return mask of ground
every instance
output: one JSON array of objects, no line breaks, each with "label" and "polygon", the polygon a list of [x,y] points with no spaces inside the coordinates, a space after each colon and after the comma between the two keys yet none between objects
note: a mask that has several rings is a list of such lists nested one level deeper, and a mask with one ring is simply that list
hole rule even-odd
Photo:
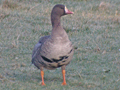
[{"label": "ground", "polygon": [[[0,90],[59,90],[116,90],[120,90],[120,0],[73,0],[32,0],[2,0],[0,3]],[[60,68],[52,71],[48,70],[44,70],[45,72],[45,80],[46,86],[41,86],[40,81],[41,83],[40,71],[33,65],[31,65],[31,58],[32,50],[34,46],[37,42],[41,36],[48,35],[51,33],[52,28],[50,18],[50,14],[52,9],[54,5],[59,3],[64,4],[68,7],[67,8],[75,13],[73,15],[69,15],[62,17],[61,22],[74,46],[75,50],[74,54],[73,59],[70,64],[66,68],[66,76],[67,86],[61,86],[62,80],[62,74]]]}]

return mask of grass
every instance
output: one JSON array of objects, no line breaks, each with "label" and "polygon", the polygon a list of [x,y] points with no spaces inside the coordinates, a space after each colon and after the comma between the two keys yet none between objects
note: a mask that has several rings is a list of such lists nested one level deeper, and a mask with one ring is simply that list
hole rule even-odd
[{"label": "grass", "polygon": [[[103,0],[105,1],[97,0],[65,0],[67,1],[61,0],[30,0],[2,0],[0,3],[0,90],[42,90],[40,89],[47,90],[105,90],[120,90],[120,50],[119,52],[120,46],[120,0]],[[39,70],[33,66],[30,65],[31,61],[31,56],[33,47],[40,37],[46,35],[50,34],[51,30],[50,13],[53,6],[58,3],[61,3],[66,5],[71,11],[75,11],[73,15],[64,16],[61,21],[68,34],[70,39],[73,43],[75,48],[75,52],[73,58],[73,59],[66,69],[66,76],[67,86],[61,86],[62,80],[62,76],[60,68],[52,71],[45,70],[45,80],[46,86],[41,86],[40,83],[41,79]]]}]

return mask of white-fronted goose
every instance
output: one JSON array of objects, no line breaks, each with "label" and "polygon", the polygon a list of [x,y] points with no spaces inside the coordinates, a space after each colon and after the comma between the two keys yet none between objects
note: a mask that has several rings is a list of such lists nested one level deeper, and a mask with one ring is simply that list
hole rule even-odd
[{"label": "white-fronted goose", "polygon": [[72,44],[69,39],[67,34],[61,25],[60,20],[61,16],[69,14],[73,14],[74,13],[70,11],[66,8],[67,7],[61,4],[58,4],[54,6],[51,13],[52,32],[51,35],[47,36],[41,37],[39,41],[35,46],[33,50],[32,57],[32,62],[37,68],[41,70],[42,85],[45,85],[44,80],[44,73],[43,68],[50,69],[50,70],[55,69],[59,67],[61,67],[63,76],[63,81],[62,85],[66,85],[65,74],[65,70],[66,64],[67,66],[70,62],[73,56],[74,51],[73,48]]}]

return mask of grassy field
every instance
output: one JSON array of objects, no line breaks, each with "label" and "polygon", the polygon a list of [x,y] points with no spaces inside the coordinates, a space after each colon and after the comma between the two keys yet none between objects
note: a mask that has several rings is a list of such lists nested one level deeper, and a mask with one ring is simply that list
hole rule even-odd
[{"label": "grassy field", "polygon": [[[120,0],[7,0],[2,0],[0,3],[0,90],[120,90]],[[66,76],[67,86],[61,86],[62,80],[61,68],[52,71],[48,70],[45,70],[45,80],[46,86],[41,86],[40,83],[41,81],[40,72],[37,68],[30,64],[31,62],[31,58],[32,50],[34,46],[37,42],[41,36],[48,35],[50,34],[52,29],[51,25],[50,16],[51,11],[54,5],[59,3],[64,4],[75,14],[62,17],[61,21],[63,26],[66,30],[68,34],[70,39],[74,45],[75,51],[72,62],[67,66],[66,71]]]}]

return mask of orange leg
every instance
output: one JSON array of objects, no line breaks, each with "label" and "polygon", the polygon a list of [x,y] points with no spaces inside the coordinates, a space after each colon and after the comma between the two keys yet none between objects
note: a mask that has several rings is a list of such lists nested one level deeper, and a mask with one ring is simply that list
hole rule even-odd
[{"label": "orange leg", "polygon": [[42,81],[42,86],[44,86],[45,85],[44,80],[44,71],[41,71],[41,75]]},{"label": "orange leg", "polygon": [[63,80],[63,81],[62,85],[66,85],[65,74],[65,70],[62,70]]}]

